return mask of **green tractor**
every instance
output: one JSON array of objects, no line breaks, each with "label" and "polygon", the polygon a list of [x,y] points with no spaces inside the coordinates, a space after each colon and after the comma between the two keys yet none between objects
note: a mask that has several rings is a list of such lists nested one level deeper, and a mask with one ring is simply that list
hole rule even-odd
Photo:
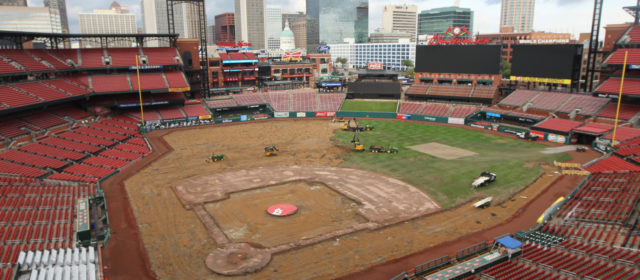
[{"label": "green tractor", "polygon": [[223,154],[212,154],[209,159],[206,160],[207,163],[215,162],[224,160],[225,155]]},{"label": "green tractor", "polygon": [[372,125],[368,124],[364,126],[364,130],[367,131],[371,131],[375,129],[376,128]]}]

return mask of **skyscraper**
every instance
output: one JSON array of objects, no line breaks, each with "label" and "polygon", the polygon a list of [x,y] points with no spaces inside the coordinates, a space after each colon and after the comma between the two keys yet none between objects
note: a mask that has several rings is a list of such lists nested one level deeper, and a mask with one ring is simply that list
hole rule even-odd
[{"label": "skyscraper", "polygon": [[54,33],[62,33],[58,11],[44,7],[3,6],[0,6],[0,30],[11,31],[33,32]]},{"label": "skyscraper", "polygon": [[234,13],[224,13],[215,16],[215,23],[216,29],[215,34],[216,36],[215,41],[216,43],[220,42],[231,43],[235,42],[235,26]]},{"label": "skyscraper", "polygon": [[[313,52],[319,44],[342,43],[347,38],[355,39],[356,35],[357,7],[361,6],[360,12],[364,12],[364,8],[366,5],[367,15],[367,19],[366,24],[368,29],[368,0],[322,0],[322,5],[320,5],[320,0],[306,0],[306,10],[308,18],[307,25],[307,47],[309,52]],[[359,31],[362,37],[363,32],[361,28],[365,23],[363,14],[361,16],[360,26]]]},{"label": "skyscraper", "polygon": [[282,11],[282,28],[284,31],[285,24],[288,20],[290,26],[293,31],[293,23],[302,21],[306,21],[307,17],[305,13],[304,12],[290,13],[286,11]]},{"label": "skyscraper", "polygon": [[356,8],[356,19],[354,23],[354,37],[356,43],[366,43],[368,40],[368,17],[369,9],[368,2],[361,2]]},{"label": "skyscraper", "polygon": [[535,0],[502,0],[500,20],[500,28],[501,32],[521,33],[532,32],[535,4]]},{"label": "skyscraper", "polygon": [[26,7],[27,5],[27,0],[0,0],[0,6],[21,6]]},{"label": "skyscraper", "polygon": [[67,15],[66,4],[65,0],[44,0],[44,6],[54,10],[57,10],[60,17],[61,24],[61,28],[63,33],[69,33],[68,17]]},{"label": "skyscraper", "polygon": [[418,7],[415,5],[408,5],[390,5],[383,7],[382,21],[384,32],[389,33],[406,33],[411,34],[411,40],[415,42],[417,29],[417,15]]},{"label": "skyscraper", "polygon": [[306,6],[307,22],[306,26],[307,44],[307,52],[314,52],[320,44],[319,29],[319,10],[320,12],[319,4],[319,0],[306,0]]},{"label": "skyscraper", "polygon": [[[115,2],[111,6],[109,10],[94,10],[93,13],[82,13],[78,14],[81,32],[81,33],[92,34],[132,34],[137,33],[136,15],[128,12],[128,8],[120,6]],[[120,40],[112,44],[112,46],[125,47],[131,47],[133,41]],[[86,40],[82,43],[94,44],[98,45],[98,42],[91,43],[90,40]]]},{"label": "skyscraper", "polygon": [[265,16],[266,2],[265,0],[235,0],[235,16],[236,40],[242,40],[251,43],[253,49],[266,49],[266,41],[265,32],[266,20]]},{"label": "skyscraper", "polygon": [[216,36],[215,35],[216,28],[215,23],[211,23],[206,26],[207,37],[207,45],[213,45],[217,44],[216,40],[215,39]]},{"label": "skyscraper", "polygon": [[473,32],[472,28],[473,24],[473,13],[470,9],[453,6],[454,7],[449,7],[437,8],[423,11],[422,10],[418,16],[418,34],[423,35],[443,35],[449,27],[462,26],[466,26],[468,33],[460,37],[468,37],[472,36]]},{"label": "skyscraper", "polygon": [[303,49],[307,47],[307,23],[306,19],[301,21],[296,21],[291,24],[290,24],[292,32],[294,33],[295,43],[295,47],[301,49]]},{"label": "skyscraper", "polygon": [[[169,33],[167,13],[167,0],[141,0],[142,20],[144,33],[151,34],[165,34]],[[197,5],[188,3],[175,3],[173,7],[175,27],[175,32],[182,38],[198,38],[198,14]]]},{"label": "skyscraper", "polygon": [[280,49],[280,41],[281,33],[284,29],[281,27],[282,17],[282,10],[281,6],[271,5],[267,5],[265,13],[266,17],[266,29],[267,49]]}]

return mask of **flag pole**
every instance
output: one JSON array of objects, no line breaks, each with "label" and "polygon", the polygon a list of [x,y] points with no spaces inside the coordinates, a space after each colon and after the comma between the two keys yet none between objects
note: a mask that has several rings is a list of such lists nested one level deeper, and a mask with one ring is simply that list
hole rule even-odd
[{"label": "flag pole", "polygon": [[615,139],[618,123],[622,95],[623,87],[625,76],[627,64],[627,61],[628,51],[625,51],[622,74],[619,91],[616,114],[615,122],[612,139],[611,146],[613,149],[615,146]]},{"label": "flag pole", "polygon": [[141,114],[142,126],[146,125],[145,124],[143,110],[143,105],[141,92],[141,88],[139,66],[139,57],[140,56],[136,55],[136,67],[137,81],[139,97],[140,109]]}]

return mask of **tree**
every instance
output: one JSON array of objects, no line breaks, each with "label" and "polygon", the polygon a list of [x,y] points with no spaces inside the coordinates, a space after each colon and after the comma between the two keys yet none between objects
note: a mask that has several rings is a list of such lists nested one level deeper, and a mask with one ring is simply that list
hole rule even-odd
[{"label": "tree", "polygon": [[414,72],[414,68],[412,67],[410,67],[407,71],[406,73],[407,77],[412,78],[413,78]]},{"label": "tree", "polygon": [[501,67],[502,77],[508,79],[511,75],[511,64],[505,59],[503,59],[501,63]]},{"label": "tree", "polygon": [[336,62],[341,64],[343,69],[344,69],[346,64],[347,64],[348,60],[347,58],[338,57],[337,59],[336,57]]},{"label": "tree", "polygon": [[404,66],[408,67],[409,68],[414,67],[414,66],[413,62],[409,59],[404,59],[406,60],[403,60],[401,64]]}]

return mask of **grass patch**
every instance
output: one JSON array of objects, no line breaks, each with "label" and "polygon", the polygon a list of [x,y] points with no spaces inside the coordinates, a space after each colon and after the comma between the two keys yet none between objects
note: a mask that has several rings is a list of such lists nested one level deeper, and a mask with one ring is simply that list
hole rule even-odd
[{"label": "grass patch", "polygon": [[[377,130],[358,134],[367,151],[370,145],[395,146],[400,149],[400,154],[351,153],[346,156],[342,166],[362,169],[384,174],[400,179],[417,187],[429,194],[444,207],[451,207],[480,194],[493,196],[497,199],[505,198],[532,182],[542,171],[538,163],[550,163],[554,160],[567,160],[570,156],[565,153],[547,155],[539,152],[548,147],[537,143],[508,138],[461,128],[402,122],[362,120],[361,125],[372,124]],[[435,142],[475,152],[478,155],[452,160],[445,160],[412,150],[407,147],[431,142]],[[477,190],[472,190],[471,181],[483,171],[491,171],[498,175],[496,182]],[[336,138],[341,144],[349,145],[354,134],[338,130]]]},{"label": "grass patch", "polygon": [[364,112],[386,112],[395,113],[397,106],[397,101],[374,101],[352,100],[345,100],[341,109],[341,111]]}]

